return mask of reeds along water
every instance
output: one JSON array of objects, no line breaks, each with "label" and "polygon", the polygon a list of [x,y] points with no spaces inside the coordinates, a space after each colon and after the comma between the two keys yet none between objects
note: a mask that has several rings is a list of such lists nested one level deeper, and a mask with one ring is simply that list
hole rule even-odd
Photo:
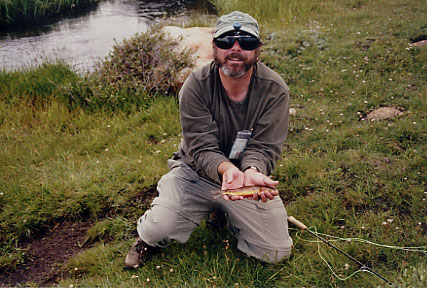
[{"label": "reeds along water", "polygon": [[12,0],[6,1],[2,0],[0,3],[0,27],[17,24],[21,21],[36,21],[48,17],[53,16],[85,6],[95,4],[102,0],[43,0],[45,1],[37,0]]}]

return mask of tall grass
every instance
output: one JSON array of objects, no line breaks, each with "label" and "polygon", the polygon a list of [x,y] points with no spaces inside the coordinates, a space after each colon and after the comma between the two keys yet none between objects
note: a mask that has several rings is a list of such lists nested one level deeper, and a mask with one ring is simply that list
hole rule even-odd
[{"label": "tall grass", "polygon": [[22,25],[26,22],[32,22],[44,20],[49,17],[61,15],[61,14],[76,10],[85,6],[97,4],[100,0],[49,0],[45,1],[37,0],[2,0],[0,3],[0,28],[10,28],[18,25]]},{"label": "tall grass", "polygon": [[289,0],[285,1],[281,0],[261,0],[249,1],[227,0],[210,0],[217,8],[218,14],[221,15],[238,10],[249,14],[254,17],[258,21],[260,25],[265,25],[272,26],[276,28],[283,28],[292,23],[298,22],[304,22],[307,17],[314,15],[324,6],[327,1],[293,0]]},{"label": "tall grass", "polygon": [[[19,244],[19,239],[28,239],[64,220],[93,220],[97,224],[87,233],[94,246],[62,266],[63,278],[58,285],[66,287],[110,286],[131,287],[137,286],[303,287],[370,287],[385,286],[382,281],[368,273],[359,273],[344,281],[339,280],[322,260],[319,253],[342,279],[358,269],[346,258],[322,244],[313,243],[314,238],[291,227],[290,233],[294,240],[293,254],[288,261],[275,265],[261,263],[239,252],[233,237],[226,229],[209,227],[203,222],[185,245],[174,243],[137,271],[122,271],[123,260],[135,235],[135,220],[150,206],[144,197],[167,169],[166,161],[177,148],[180,138],[178,107],[175,97],[154,97],[149,104],[127,108],[93,110],[84,105],[69,106],[63,99],[65,87],[85,81],[62,65],[47,64],[38,70],[0,73],[0,213],[1,268],[6,270],[27,259]],[[228,6],[235,2],[217,2],[218,11],[242,10],[254,15],[260,10],[263,35],[262,61],[277,71],[291,87],[291,107],[297,112],[291,116],[289,135],[273,178],[279,179],[281,193],[289,213],[320,232],[342,237],[360,237],[377,243],[399,246],[425,246],[427,242],[426,174],[427,124],[425,117],[426,47],[415,47],[410,40],[426,34],[423,15],[427,12],[423,1],[363,1],[332,1],[312,2],[272,1],[273,9],[263,1],[241,1],[239,6]],[[425,287],[426,253],[409,252],[345,241],[334,243],[393,282],[395,287]],[[366,121],[366,114],[382,106],[396,107],[403,112],[402,116],[382,121]],[[294,2],[296,21],[281,26],[279,10],[284,14],[289,4]]]}]

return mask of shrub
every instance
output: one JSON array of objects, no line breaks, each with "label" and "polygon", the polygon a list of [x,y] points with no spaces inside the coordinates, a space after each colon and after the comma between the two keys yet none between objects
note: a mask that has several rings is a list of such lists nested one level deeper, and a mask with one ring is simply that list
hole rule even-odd
[{"label": "shrub", "polygon": [[147,33],[137,34],[131,38],[120,43],[116,43],[108,56],[83,80],[79,83],[73,83],[69,91],[71,100],[79,106],[84,105],[94,108],[98,108],[110,110],[127,110],[135,105],[145,105],[153,98],[160,94],[173,95],[179,87],[179,73],[182,69],[192,65],[189,51],[175,52],[173,48],[177,45],[177,41],[166,38],[165,34],[155,28]]}]

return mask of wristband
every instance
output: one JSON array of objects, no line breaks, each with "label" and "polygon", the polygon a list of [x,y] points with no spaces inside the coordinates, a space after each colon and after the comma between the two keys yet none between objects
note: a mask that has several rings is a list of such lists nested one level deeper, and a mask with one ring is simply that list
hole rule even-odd
[{"label": "wristband", "polygon": [[258,172],[259,172],[258,168],[255,166],[250,166],[246,168],[245,168],[243,172],[244,172],[249,169],[254,169]]}]

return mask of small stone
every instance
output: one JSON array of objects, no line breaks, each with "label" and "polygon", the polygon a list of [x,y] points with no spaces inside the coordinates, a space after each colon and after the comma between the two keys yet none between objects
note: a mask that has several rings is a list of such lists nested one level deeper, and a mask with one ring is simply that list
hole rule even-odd
[{"label": "small stone", "polygon": [[423,40],[419,41],[413,44],[415,46],[419,47],[423,46],[427,46],[427,40]]},{"label": "small stone", "polygon": [[403,112],[393,107],[382,107],[372,111],[368,114],[366,118],[370,121],[383,120],[389,119],[394,117],[403,115]]}]

